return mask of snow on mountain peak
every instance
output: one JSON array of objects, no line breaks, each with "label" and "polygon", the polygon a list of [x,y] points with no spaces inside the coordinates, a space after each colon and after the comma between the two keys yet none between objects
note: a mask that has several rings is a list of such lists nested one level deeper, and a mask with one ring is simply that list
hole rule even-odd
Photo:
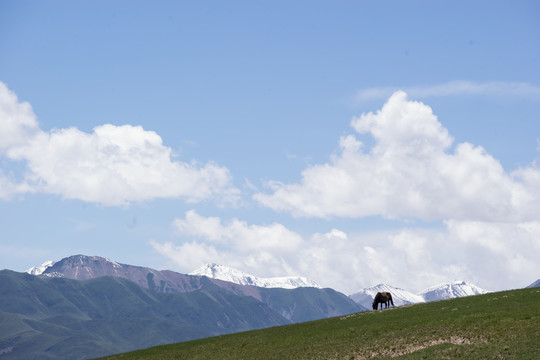
[{"label": "snow on mountain peak", "polygon": [[379,284],[373,287],[365,288],[360,290],[356,293],[350,296],[351,299],[357,303],[367,308],[371,308],[371,305],[375,296],[379,292],[391,292],[393,300],[395,306],[399,306],[423,302],[426,302],[422,297],[403,289],[384,284]]},{"label": "snow on mountain peak", "polygon": [[33,275],[39,275],[43,274],[44,271],[55,264],[55,261],[51,260],[49,260],[40,265],[34,266],[27,270],[26,269],[26,273]]},{"label": "snow on mountain peak", "polygon": [[249,285],[267,288],[279,288],[292,289],[300,287],[312,287],[321,288],[317,283],[304,277],[285,277],[261,278],[247,274],[239,270],[222,265],[213,263],[209,263],[204,265],[200,268],[190,273],[189,275],[205,276],[212,278],[231,282],[242,285]]},{"label": "snow on mountain peak", "polygon": [[431,287],[417,294],[398,288],[383,284],[381,284],[368,288],[362,289],[356,293],[349,296],[352,300],[361,305],[369,308],[373,299],[377,292],[391,292],[395,305],[398,306],[423,302],[427,302],[454,298],[482,294],[490,292],[467,282],[459,280],[455,281]]},{"label": "snow on mountain peak", "polygon": [[427,301],[434,301],[438,300],[455,298],[459,297],[475,295],[488,293],[488,291],[478,287],[478,286],[459,280],[454,280],[453,282],[442,284],[437,286],[431,287],[417,294],[421,296]]}]

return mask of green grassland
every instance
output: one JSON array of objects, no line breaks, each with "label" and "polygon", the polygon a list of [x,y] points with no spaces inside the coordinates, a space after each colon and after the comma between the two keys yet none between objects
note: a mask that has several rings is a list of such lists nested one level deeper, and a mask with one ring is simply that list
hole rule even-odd
[{"label": "green grassland", "polygon": [[373,358],[384,359],[540,359],[540,288],[528,288],[415,305],[361,313],[315,321],[215,337],[182,343],[155,347],[130,353],[116,355],[106,358],[127,360],[142,359],[166,360],[171,359],[365,359]]}]

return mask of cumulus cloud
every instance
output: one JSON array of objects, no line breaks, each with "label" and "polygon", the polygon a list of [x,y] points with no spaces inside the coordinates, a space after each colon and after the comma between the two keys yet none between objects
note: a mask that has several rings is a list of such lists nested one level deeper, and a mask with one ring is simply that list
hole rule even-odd
[{"label": "cumulus cloud", "polygon": [[181,265],[183,271],[189,272],[208,262],[220,262],[224,264],[248,270],[264,270],[259,276],[283,276],[284,269],[288,269],[287,265],[295,255],[295,251],[300,248],[303,241],[301,236],[278,223],[267,225],[249,225],[245,222],[234,218],[224,224],[218,217],[203,217],[192,210],[187,212],[184,219],[176,219],[173,224],[178,235],[191,239],[178,246],[170,242],[166,243],[150,242],[155,250],[177,263]]},{"label": "cumulus cloud", "polygon": [[540,213],[540,170],[534,165],[509,173],[504,170],[501,164],[481,147],[468,143],[457,144],[452,152],[453,139],[428,106],[422,103],[408,100],[406,92],[398,91],[392,95],[380,110],[374,113],[366,113],[352,120],[351,125],[360,135],[368,134],[376,141],[372,149],[367,149],[353,134],[340,139],[341,154],[332,156],[330,163],[309,167],[302,172],[301,183],[285,184],[270,181],[273,194],[258,193],[253,196],[256,201],[277,211],[287,211],[297,216],[310,217],[359,217],[378,215],[390,218],[451,219],[495,221],[523,221],[536,219]]},{"label": "cumulus cloud", "polygon": [[19,102],[15,93],[10,90],[4,83],[0,82],[0,155],[9,149],[25,143],[27,139],[39,131],[39,124],[31,106],[28,102]]},{"label": "cumulus cloud", "polygon": [[414,291],[420,291],[427,287],[456,279],[466,280],[490,290],[506,289],[526,285],[529,278],[540,271],[536,258],[540,250],[540,222],[536,221],[514,224],[448,220],[440,228],[432,229],[407,228],[369,233],[348,233],[334,228],[325,233],[319,233],[303,236],[277,223],[266,225],[254,225],[235,219],[224,222],[219,217],[204,217],[192,210],[186,213],[185,218],[175,220],[173,224],[179,238],[179,243],[151,241],[152,248],[170,261],[169,266],[186,273],[195,269],[208,262],[219,262],[262,277],[295,275],[308,276],[323,286],[334,288],[350,295],[359,289],[381,283],[386,283]]},{"label": "cumulus cloud", "polygon": [[[461,95],[476,95],[499,96],[516,98],[534,101],[540,101],[540,87],[528,83],[518,82],[499,82],[495,81],[482,83],[468,81],[459,80],[446,83],[426,86],[415,86],[402,89],[411,96],[422,98]],[[395,87],[377,87],[375,88],[369,88],[361,90],[357,93],[355,99],[358,101],[367,101],[387,98],[393,93],[399,89]]]},{"label": "cumulus cloud", "polygon": [[39,192],[55,194],[68,199],[78,199],[110,206],[122,206],[132,202],[163,198],[180,197],[191,203],[216,197],[223,201],[232,202],[238,200],[239,192],[232,184],[232,177],[228,169],[213,163],[201,164],[176,161],[170,148],[163,145],[161,137],[157,133],[145,130],[141,127],[128,125],[118,126],[108,124],[95,127],[92,133],[83,132],[76,128],[56,129],[48,132],[40,129],[30,105],[25,102],[19,103],[16,95],[0,82],[0,149],[9,160],[26,163],[26,172],[23,180],[17,183],[5,176],[0,178],[0,183],[6,185],[0,193],[0,197],[7,198],[14,193]]}]

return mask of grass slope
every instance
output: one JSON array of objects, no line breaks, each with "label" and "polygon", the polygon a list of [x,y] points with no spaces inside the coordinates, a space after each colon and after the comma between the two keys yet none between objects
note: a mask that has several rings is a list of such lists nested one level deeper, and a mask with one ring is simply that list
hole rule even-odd
[{"label": "grass slope", "polygon": [[210,338],[171,345],[161,346],[106,358],[123,360],[212,359],[365,359],[369,358],[386,359],[394,358],[405,359],[540,359],[540,288],[530,288],[415,305],[372,312],[367,312],[334,318]]}]

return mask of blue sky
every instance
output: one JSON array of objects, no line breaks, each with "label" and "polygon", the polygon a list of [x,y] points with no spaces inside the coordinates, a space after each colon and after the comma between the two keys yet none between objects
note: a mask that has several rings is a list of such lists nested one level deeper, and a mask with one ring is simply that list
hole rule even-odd
[{"label": "blue sky", "polygon": [[119,262],[189,272],[208,262],[222,263],[258,276],[302,275],[346,293],[382,282],[415,291],[453,279],[464,279],[491,291],[527,285],[540,277],[540,82],[540,6],[534,1],[379,1],[129,1],[1,1],[0,10],[0,267],[20,271],[45,261],[79,253],[104,256]]}]

